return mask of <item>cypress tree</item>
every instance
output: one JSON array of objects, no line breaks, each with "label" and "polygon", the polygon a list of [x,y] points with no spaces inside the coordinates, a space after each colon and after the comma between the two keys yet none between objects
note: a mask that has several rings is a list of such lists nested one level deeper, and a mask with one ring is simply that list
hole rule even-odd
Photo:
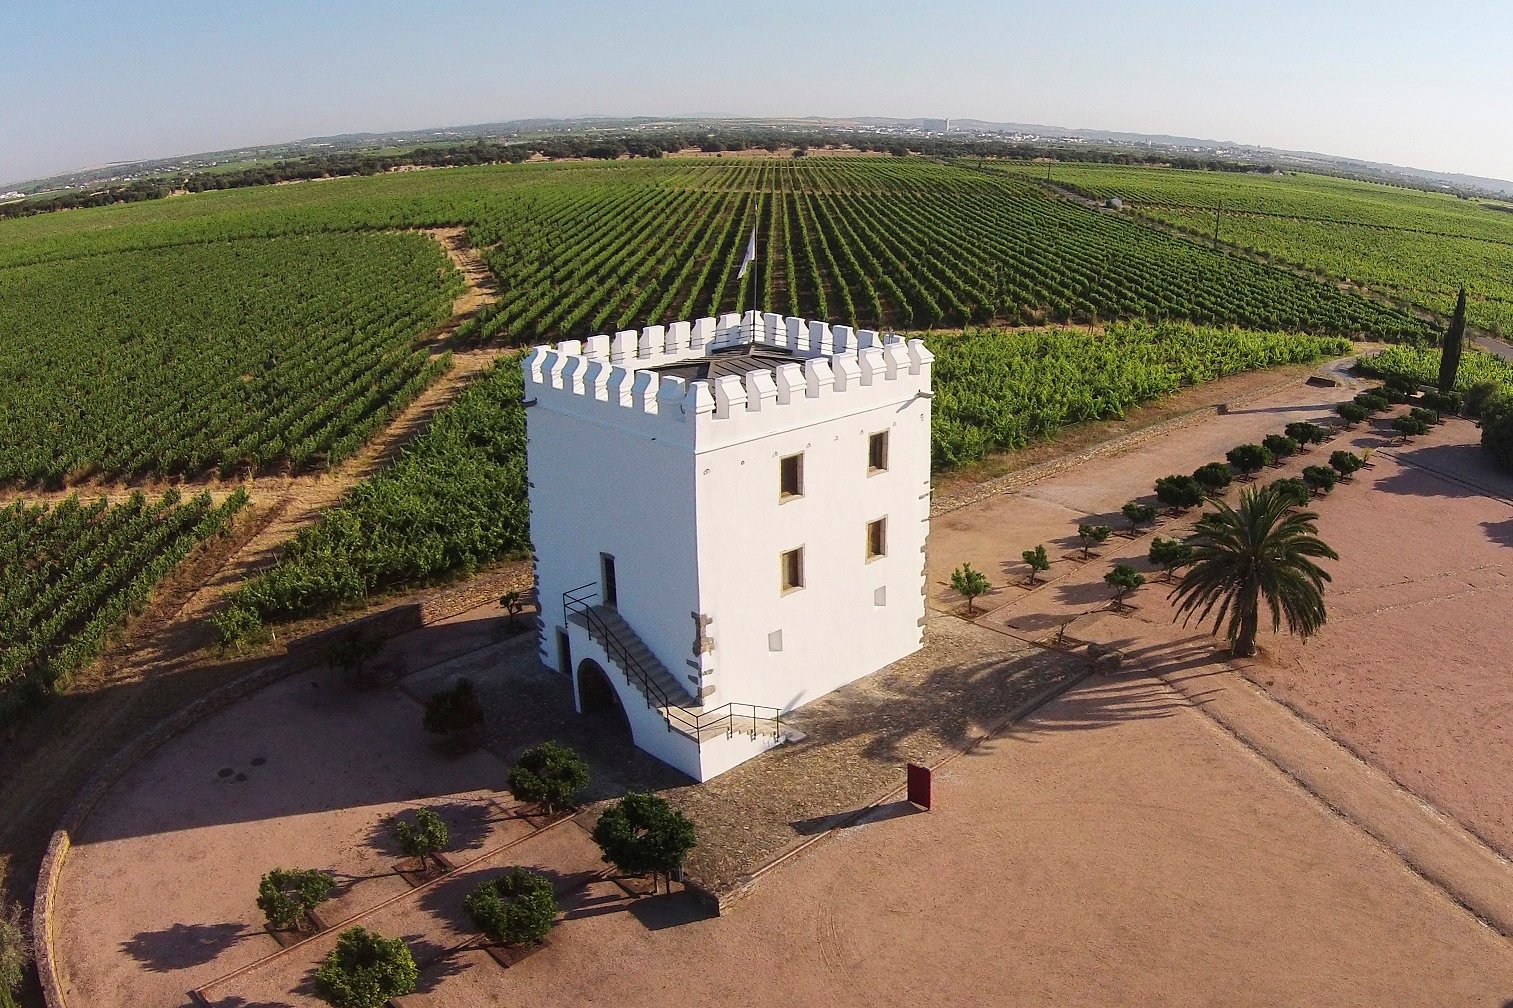
[{"label": "cypress tree", "polygon": [[1466,289],[1461,286],[1452,320],[1442,342],[1442,353],[1438,383],[1439,390],[1444,394],[1454,390],[1459,365],[1462,354],[1466,319]]}]

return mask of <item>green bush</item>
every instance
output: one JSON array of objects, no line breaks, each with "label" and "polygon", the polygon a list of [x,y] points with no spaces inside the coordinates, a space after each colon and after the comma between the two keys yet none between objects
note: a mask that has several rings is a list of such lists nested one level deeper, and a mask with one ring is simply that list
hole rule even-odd
[{"label": "green bush", "polygon": [[1284,432],[1286,436],[1292,439],[1300,445],[1312,445],[1321,444],[1328,436],[1328,431],[1320,425],[1306,421],[1296,421],[1286,425]]},{"label": "green bush", "polygon": [[991,586],[986,576],[972,567],[971,563],[965,563],[952,572],[951,579],[952,588],[968,600],[968,616],[974,612],[975,599],[991,590]]},{"label": "green bush", "polygon": [[481,883],[464,900],[464,908],[476,927],[494,942],[507,945],[529,945],[541,942],[553,926],[559,909],[551,882],[541,874],[516,866],[500,877]]},{"label": "green bush", "polygon": [[1335,411],[1345,420],[1347,424],[1353,426],[1365,420],[1369,413],[1366,407],[1355,401],[1339,403]]},{"label": "green bush", "polygon": [[15,998],[19,992],[32,956],[31,934],[26,924],[24,908],[20,904],[0,905],[0,1008],[16,1008],[17,1003]]},{"label": "green bush", "polygon": [[1204,465],[1195,470],[1192,477],[1202,488],[1207,495],[1214,496],[1220,494],[1232,484],[1234,479],[1234,471],[1228,464],[1221,462],[1212,462]]},{"label": "green bush", "polygon": [[1152,541],[1148,554],[1148,561],[1162,567],[1165,575],[1169,581],[1176,568],[1191,562],[1194,556],[1194,548],[1186,541],[1175,539],[1166,539],[1158,536]]},{"label": "green bush", "polygon": [[1478,381],[1470,386],[1466,392],[1464,407],[1467,416],[1474,418],[1482,416],[1488,404],[1501,395],[1501,387],[1496,381]]},{"label": "green bush", "polygon": [[415,992],[419,972],[409,947],[402,939],[389,939],[359,926],[344,931],[315,974],[314,982],[317,995],[336,1008],[380,1008],[391,999]]},{"label": "green bush", "polygon": [[627,875],[672,875],[680,870],[687,853],[696,845],[694,824],[661,797],[646,793],[632,792],[602,814],[591,834],[603,853],[603,860]]},{"label": "green bush", "polygon": [[525,751],[509,772],[508,785],[517,800],[540,803],[549,813],[575,806],[580,795],[588,785],[590,776],[587,764],[573,749],[550,740]]},{"label": "green bush", "polygon": [[1263,439],[1263,446],[1270,451],[1275,459],[1284,459],[1293,455],[1297,452],[1298,444],[1294,439],[1286,435],[1270,434]]},{"label": "green bush", "polygon": [[1513,400],[1505,396],[1496,396],[1486,402],[1481,409],[1482,447],[1503,468],[1513,470]]},{"label": "green bush", "polygon": [[1051,564],[1045,546],[1041,543],[1033,549],[1022,551],[1022,558],[1030,570],[1029,583],[1034,585],[1038,573],[1049,570]]},{"label": "green bush", "polygon": [[1263,445],[1251,444],[1243,444],[1232,449],[1225,454],[1229,464],[1242,473],[1252,475],[1258,472],[1273,461],[1273,456],[1270,450]]},{"label": "green bush", "polygon": [[1116,606],[1122,606],[1124,598],[1130,593],[1144,584],[1145,580],[1144,576],[1127,564],[1116,564],[1112,570],[1105,574],[1104,579],[1107,584],[1114,589],[1115,593],[1114,601]]},{"label": "green bush", "polygon": [[1392,419],[1390,426],[1405,438],[1426,433],[1429,429],[1429,425],[1420,419],[1410,416],[1400,416]]},{"label": "green bush", "polygon": [[429,732],[447,736],[458,743],[476,745],[481,741],[485,719],[483,706],[470,679],[462,676],[453,686],[433,693],[426,702],[422,726]]},{"label": "green bush", "polygon": [[1334,487],[1339,476],[1333,468],[1326,466],[1309,466],[1304,468],[1301,475],[1303,480],[1311,490],[1321,493],[1329,493]]},{"label": "green bush", "polygon": [[1422,400],[1426,407],[1439,413],[1452,415],[1459,414],[1465,405],[1465,396],[1458,391],[1444,392],[1437,390],[1431,390],[1423,393]]},{"label": "green bush", "polygon": [[1128,501],[1121,509],[1122,514],[1130,522],[1132,527],[1138,528],[1140,525],[1152,523],[1156,520],[1157,510],[1155,506],[1135,501]]},{"label": "green bush", "polygon": [[1364,459],[1350,451],[1344,450],[1337,450],[1330,455],[1330,466],[1341,476],[1346,478],[1364,466]]},{"label": "green bush", "polygon": [[1390,401],[1384,396],[1371,392],[1363,392],[1354,397],[1354,402],[1366,409],[1370,413],[1378,413],[1389,409],[1391,405]]},{"label": "green bush", "polygon": [[1292,506],[1299,507],[1305,506],[1311,499],[1312,493],[1308,485],[1298,478],[1284,478],[1272,482],[1267,488],[1280,495],[1289,502]]},{"label": "green bush", "polygon": [[1078,535],[1082,542],[1084,559],[1088,559],[1092,547],[1101,545],[1107,541],[1112,534],[1112,527],[1104,524],[1081,524],[1078,528]]},{"label": "green bush", "polygon": [[1203,488],[1193,476],[1175,474],[1158,479],[1154,487],[1157,498],[1163,504],[1175,510],[1183,510],[1196,506],[1201,503],[1204,497]]},{"label": "green bush", "polygon": [[315,869],[276,869],[263,876],[259,884],[256,905],[263,911],[268,927],[272,930],[305,930],[309,913],[317,906],[328,899],[334,886],[334,878],[327,872]]},{"label": "green bush", "polygon": [[433,811],[427,808],[419,808],[414,811],[412,820],[398,819],[393,826],[393,834],[402,852],[407,856],[418,858],[421,871],[425,871],[429,860],[433,855],[445,848],[449,840],[449,831],[444,821]]},{"label": "green bush", "polygon": [[1438,413],[1432,410],[1415,407],[1410,409],[1408,416],[1429,425],[1433,425],[1439,423],[1441,418]]}]

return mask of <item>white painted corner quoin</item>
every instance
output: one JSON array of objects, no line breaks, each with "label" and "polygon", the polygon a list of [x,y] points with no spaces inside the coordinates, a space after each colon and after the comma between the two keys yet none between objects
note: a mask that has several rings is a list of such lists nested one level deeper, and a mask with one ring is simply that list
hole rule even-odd
[{"label": "white painted corner quoin", "polygon": [[919,649],[925,615],[924,549],[929,515],[931,355],[920,340],[750,311],[537,347],[524,359],[530,507],[543,662],[571,678],[578,710],[620,706],[638,746],[703,782],[783,741],[782,715]]}]

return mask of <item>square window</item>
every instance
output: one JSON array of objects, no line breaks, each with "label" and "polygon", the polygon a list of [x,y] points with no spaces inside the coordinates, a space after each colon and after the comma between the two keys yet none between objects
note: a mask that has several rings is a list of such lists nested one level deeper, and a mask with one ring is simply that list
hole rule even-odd
[{"label": "square window", "polygon": [[884,471],[888,469],[888,445],[889,435],[887,431],[872,433],[869,438],[868,457],[868,473]]},{"label": "square window", "polygon": [[804,585],[804,551],[801,547],[793,550],[784,552],[781,557],[781,566],[782,590],[786,592],[801,589]]},{"label": "square window", "polygon": [[803,455],[802,453],[785,457],[780,460],[780,500],[803,495]]},{"label": "square window", "polygon": [[886,517],[868,523],[867,530],[866,559],[870,560],[886,556]]}]

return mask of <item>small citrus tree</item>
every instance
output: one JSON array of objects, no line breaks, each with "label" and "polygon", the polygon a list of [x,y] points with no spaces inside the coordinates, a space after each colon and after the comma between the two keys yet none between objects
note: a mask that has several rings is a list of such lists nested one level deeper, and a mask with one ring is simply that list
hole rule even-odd
[{"label": "small citrus tree", "polygon": [[1297,453],[1298,443],[1292,438],[1284,434],[1269,434],[1263,440],[1262,445],[1271,452],[1274,460],[1279,460],[1287,458]]},{"label": "small citrus tree", "polygon": [[464,908],[476,927],[492,941],[503,945],[531,945],[543,940],[554,924],[559,909],[550,880],[538,873],[516,865],[500,877],[482,883],[464,899]]},{"label": "small citrus tree", "polygon": [[579,796],[588,785],[590,776],[587,764],[573,749],[550,740],[525,751],[509,772],[508,785],[517,800],[538,803],[549,813],[575,806]]},{"label": "small citrus tree", "polygon": [[1354,426],[1365,420],[1369,414],[1366,407],[1354,401],[1340,403],[1335,409],[1348,426]]},{"label": "small citrus tree", "polygon": [[1081,524],[1078,528],[1078,534],[1081,539],[1084,559],[1090,558],[1092,547],[1101,545],[1109,539],[1113,531],[1111,526],[1100,524]]},{"label": "small citrus tree", "polygon": [[445,823],[435,812],[427,808],[419,808],[414,811],[412,820],[398,819],[393,826],[394,836],[402,852],[407,856],[418,859],[420,871],[425,872],[430,859],[439,851],[445,848],[449,840],[449,832]]},{"label": "small citrus tree", "polygon": [[1284,478],[1273,481],[1263,489],[1275,492],[1281,499],[1294,507],[1303,507],[1311,500],[1312,493],[1308,485],[1298,478]]},{"label": "small citrus tree", "polygon": [[1032,549],[1022,551],[1022,557],[1029,570],[1029,584],[1035,584],[1038,572],[1048,571],[1051,565],[1045,546],[1041,544]]},{"label": "small citrus tree", "polygon": [[1307,466],[1302,472],[1302,478],[1305,483],[1313,492],[1323,494],[1329,493],[1334,487],[1339,476],[1334,469],[1327,466]]},{"label": "small citrus tree", "polygon": [[263,912],[269,928],[276,931],[291,930],[303,931],[307,929],[309,914],[316,906],[330,898],[335,881],[329,873],[315,869],[276,869],[264,875],[259,884],[256,904]]},{"label": "small citrus tree", "polygon": [[315,989],[318,996],[337,1008],[380,1008],[392,999],[414,992],[418,981],[419,972],[409,946],[401,939],[389,939],[359,926],[344,931],[315,974]]},{"label": "small citrus tree", "polygon": [[964,563],[951,574],[951,584],[953,589],[968,599],[967,615],[973,615],[976,598],[988,592],[991,586],[986,576],[972,567],[970,563]]},{"label": "small citrus tree", "polygon": [[1155,490],[1158,500],[1173,510],[1184,511],[1201,503],[1204,497],[1203,488],[1193,476],[1177,474],[1159,478],[1155,483]]},{"label": "small citrus tree", "polygon": [[1166,580],[1170,580],[1176,568],[1191,562],[1194,554],[1193,547],[1187,542],[1177,539],[1166,539],[1158,536],[1153,541],[1148,552],[1148,559],[1151,563],[1162,566]]},{"label": "small citrus tree", "polygon": [[1246,476],[1253,476],[1274,460],[1272,454],[1264,445],[1252,444],[1242,444],[1225,453],[1229,464]]},{"label": "small citrus tree", "polygon": [[1319,425],[1306,421],[1298,421],[1287,424],[1284,430],[1285,436],[1295,441],[1300,447],[1322,443],[1328,436],[1327,430]]},{"label": "small citrus tree", "polygon": [[591,835],[602,851],[602,859],[627,875],[662,875],[669,879],[680,870],[687,854],[696,844],[695,828],[691,821],[659,796],[647,793],[632,792],[602,814]]},{"label": "small citrus tree", "polygon": [[1199,485],[1207,496],[1214,496],[1222,494],[1234,481],[1234,472],[1229,464],[1222,462],[1212,462],[1204,465],[1195,470],[1192,477]]},{"label": "small citrus tree", "polygon": [[1121,509],[1123,515],[1130,523],[1133,528],[1138,529],[1141,525],[1154,523],[1157,516],[1157,508],[1153,505],[1130,500]]},{"label": "small citrus tree", "polygon": [[1359,456],[1347,450],[1337,450],[1331,454],[1329,462],[1331,467],[1343,478],[1347,478],[1360,469],[1364,464],[1364,460]]},{"label": "small citrus tree", "polygon": [[1114,600],[1116,608],[1122,608],[1126,596],[1145,583],[1145,577],[1128,564],[1118,564],[1105,575],[1103,580],[1115,590]]}]

